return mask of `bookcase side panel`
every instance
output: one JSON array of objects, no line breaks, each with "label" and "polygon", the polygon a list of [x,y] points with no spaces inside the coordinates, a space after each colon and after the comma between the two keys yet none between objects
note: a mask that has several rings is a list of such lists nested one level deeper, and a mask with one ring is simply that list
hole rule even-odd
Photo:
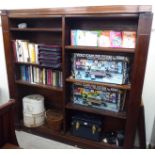
[{"label": "bookcase side panel", "polygon": [[8,14],[3,14],[1,17],[2,21],[3,37],[4,43],[5,57],[6,61],[7,75],[8,79],[9,93],[10,98],[12,98],[16,100],[15,118],[16,125],[19,127],[19,118],[20,108],[18,100],[18,96],[15,83],[15,76],[14,59],[12,50],[11,41],[11,36],[9,30],[9,19],[7,15]]},{"label": "bookcase side panel", "polygon": [[6,63],[7,71],[8,79],[10,98],[15,98],[15,90],[14,92],[15,88],[14,79],[13,59],[13,55],[10,50],[11,48],[10,38],[9,27],[9,20],[7,15],[3,15],[1,16],[2,20],[2,24],[3,34],[4,45],[5,55]]},{"label": "bookcase side panel", "polygon": [[132,75],[131,79],[132,87],[131,85],[131,90],[129,98],[129,102],[127,114],[127,119],[126,128],[125,132],[126,132],[124,147],[127,148],[132,148],[134,143],[134,139],[136,131],[137,123],[139,115],[139,110],[141,103],[142,92],[144,79],[145,74],[145,70],[147,58],[149,43],[151,29],[152,19],[152,14],[150,13],[141,13],[139,17],[138,29],[137,33],[137,41],[136,50],[133,67]]}]

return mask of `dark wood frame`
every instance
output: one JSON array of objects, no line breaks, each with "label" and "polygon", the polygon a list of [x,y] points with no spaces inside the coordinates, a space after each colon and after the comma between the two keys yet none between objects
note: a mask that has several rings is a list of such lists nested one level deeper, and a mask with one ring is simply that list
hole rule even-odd
[{"label": "dark wood frame", "polygon": [[[16,107],[17,113],[21,113],[21,101],[18,99],[22,97],[20,95],[17,88],[22,87],[23,91],[27,91],[29,84],[25,83],[21,81],[16,81],[15,78],[16,65],[20,65],[13,62],[13,55],[11,42],[12,38],[12,32],[18,32],[18,28],[12,28],[10,25],[10,21],[13,19],[27,19],[40,18],[44,19],[49,18],[62,18],[62,33],[61,29],[37,28],[24,29],[25,32],[31,31],[40,32],[55,32],[61,33],[62,57],[62,61],[63,65],[62,69],[63,73],[63,79],[64,89],[53,89],[39,85],[37,86],[29,86],[31,87],[43,88],[42,89],[43,94],[48,94],[46,89],[56,94],[53,98],[56,102],[61,102],[61,106],[64,117],[64,128],[62,134],[56,134],[52,133],[46,127],[42,127],[35,129],[28,129],[22,126],[20,122],[20,117],[21,116],[17,115],[16,120],[16,126],[33,133],[58,140],[75,145],[88,148],[119,148],[114,146],[82,139],[72,136],[67,133],[67,125],[66,120],[69,110],[81,110],[81,108],[67,104],[66,106],[68,91],[68,82],[73,83],[73,80],[66,79],[68,74],[67,67],[68,58],[66,53],[70,53],[70,50],[75,50],[76,48],[68,45],[68,42],[66,45],[67,29],[66,19],[69,18],[89,18],[89,19],[98,17],[101,18],[115,18],[119,19],[128,18],[130,19],[135,18],[137,19],[137,40],[135,49],[125,49],[99,48],[93,49],[99,52],[105,51],[110,52],[117,54],[122,53],[128,53],[134,55],[133,68],[131,75],[131,85],[120,86],[121,88],[126,89],[130,92],[128,99],[127,113],[118,113],[106,112],[102,114],[104,115],[120,119],[125,119],[125,140],[123,148],[133,148],[134,141],[137,124],[140,116],[140,111],[141,100],[145,70],[148,52],[149,43],[151,28],[152,21],[152,17],[151,6],[99,6],[95,7],[88,7],[66,8],[41,9],[17,10],[2,10],[1,14],[5,53],[7,69],[8,77],[9,89],[10,97],[16,99],[17,101]],[[97,111],[90,110],[85,109],[84,111],[90,113],[96,113],[100,116],[101,112]],[[77,47],[81,51],[88,50],[92,51],[91,47]],[[57,99],[58,94],[63,97],[61,99]],[[34,88],[34,89],[31,93],[38,91]],[[113,85],[113,87],[117,87],[117,85]]]},{"label": "dark wood frame", "polygon": [[14,118],[14,112],[15,100],[12,99],[5,103],[0,105],[0,148],[2,148],[8,144],[13,147],[14,144],[14,148],[17,148],[18,144],[15,133]]}]

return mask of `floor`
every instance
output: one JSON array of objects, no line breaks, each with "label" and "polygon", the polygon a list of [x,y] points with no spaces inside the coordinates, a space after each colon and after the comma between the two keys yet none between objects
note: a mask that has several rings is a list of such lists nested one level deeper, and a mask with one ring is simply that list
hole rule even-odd
[{"label": "floor", "polygon": [[53,140],[51,140],[41,137],[34,135],[21,131],[16,131],[16,134],[18,142],[21,148],[28,149],[73,149],[77,148],[69,145],[67,145],[63,143],[57,142]]}]

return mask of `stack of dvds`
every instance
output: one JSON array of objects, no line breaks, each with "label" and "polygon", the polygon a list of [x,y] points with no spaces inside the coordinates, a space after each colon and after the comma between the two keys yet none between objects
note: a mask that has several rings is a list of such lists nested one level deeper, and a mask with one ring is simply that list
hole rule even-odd
[{"label": "stack of dvds", "polygon": [[61,47],[56,45],[39,45],[38,47],[39,53],[39,57],[38,55],[39,60],[39,64],[42,66],[49,67],[56,69],[61,67],[62,58],[61,53]]}]

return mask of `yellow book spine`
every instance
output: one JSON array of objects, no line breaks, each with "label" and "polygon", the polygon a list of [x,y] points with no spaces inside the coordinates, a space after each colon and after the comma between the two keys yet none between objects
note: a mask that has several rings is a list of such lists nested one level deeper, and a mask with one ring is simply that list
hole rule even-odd
[{"label": "yellow book spine", "polygon": [[29,49],[30,61],[32,63],[36,63],[36,58],[35,45],[31,43],[29,43],[28,47],[29,45]]}]

